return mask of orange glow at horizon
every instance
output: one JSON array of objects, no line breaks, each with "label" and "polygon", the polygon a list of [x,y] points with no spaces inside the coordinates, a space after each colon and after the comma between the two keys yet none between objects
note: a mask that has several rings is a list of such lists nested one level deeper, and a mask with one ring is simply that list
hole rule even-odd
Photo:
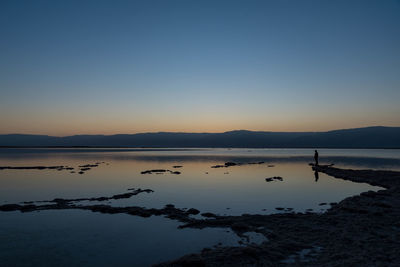
[{"label": "orange glow at horizon", "polygon": [[283,118],[280,120],[265,119],[265,121],[252,119],[246,120],[243,118],[236,122],[234,118],[225,119],[221,118],[208,119],[204,118],[175,120],[175,119],[135,121],[111,120],[94,119],[78,120],[40,119],[31,118],[26,123],[24,119],[9,121],[1,117],[0,124],[7,127],[1,127],[0,134],[39,134],[55,136],[63,136],[85,134],[102,134],[106,135],[119,134],[130,134],[150,132],[204,132],[213,133],[237,130],[263,131],[284,132],[321,131],[382,125],[385,126],[399,126],[399,124],[395,119],[383,121],[378,119],[364,120],[357,118],[345,121],[340,118],[333,118],[325,120],[321,119],[316,119],[308,121],[295,118]]}]

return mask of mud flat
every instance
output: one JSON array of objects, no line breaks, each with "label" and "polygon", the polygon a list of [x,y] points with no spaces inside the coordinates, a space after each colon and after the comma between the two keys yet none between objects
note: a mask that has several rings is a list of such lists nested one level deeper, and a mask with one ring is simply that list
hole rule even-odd
[{"label": "mud flat", "polygon": [[212,249],[205,249],[199,254],[187,255],[177,260],[159,264],[156,266],[283,266],[288,264],[298,266],[400,266],[400,172],[386,171],[340,169],[329,166],[312,167],[315,171],[322,172],[337,178],[384,187],[385,189],[377,192],[369,191],[356,196],[350,197],[334,205],[325,213],[286,213],[266,215],[218,216],[212,219],[198,220],[187,223],[181,227],[203,228],[208,227],[229,227],[238,234],[246,232],[257,232],[262,234],[269,240],[259,245],[250,245],[246,247],[223,247]]}]

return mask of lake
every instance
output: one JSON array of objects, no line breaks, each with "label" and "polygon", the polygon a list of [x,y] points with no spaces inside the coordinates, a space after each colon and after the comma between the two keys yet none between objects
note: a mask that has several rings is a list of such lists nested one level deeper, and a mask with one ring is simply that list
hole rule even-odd
[{"label": "lake", "polygon": [[[365,191],[382,189],[367,184],[351,182],[333,178],[321,173],[314,173],[308,164],[313,161],[314,150],[310,149],[127,149],[118,148],[98,149],[81,148],[77,149],[51,148],[0,149],[0,166],[67,166],[74,169],[0,169],[0,204],[68,198],[108,197],[127,192],[133,188],[150,189],[155,192],[138,194],[129,198],[108,200],[105,204],[115,206],[137,206],[149,208],[161,208],[170,203],[179,208],[196,208],[202,212],[209,212],[222,215],[267,214],[292,211],[297,212],[323,212],[330,207],[329,203],[339,202],[345,198]],[[159,216],[145,218],[123,214],[101,214],[78,210],[56,210],[25,213],[15,212],[0,212],[0,262],[5,265],[28,266],[38,265],[45,266],[118,266],[137,265],[144,266],[198,252],[203,248],[217,246],[237,246],[266,241],[254,233],[249,233],[248,238],[238,237],[228,229],[178,229],[179,222]],[[319,149],[320,164],[334,164],[339,167],[361,169],[367,168],[400,170],[400,150],[336,149]],[[81,165],[94,165],[80,175]],[[235,166],[214,168],[227,162],[234,162]],[[171,171],[146,173],[141,172],[158,169]],[[203,218],[199,213],[195,218]]]}]

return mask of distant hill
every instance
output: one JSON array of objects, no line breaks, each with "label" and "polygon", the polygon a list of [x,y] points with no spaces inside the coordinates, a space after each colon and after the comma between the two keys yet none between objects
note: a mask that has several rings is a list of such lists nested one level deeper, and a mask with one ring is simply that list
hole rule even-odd
[{"label": "distant hill", "polygon": [[0,146],[7,147],[71,147],[73,146],[100,147],[172,147],[179,148],[186,147],[257,148],[400,148],[400,127],[389,127],[377,126],[372,127],[338,130],[323,132],[272,132],[250,131],[243,130],[220,133],[180,133],[166,132],[110,135],[79,135],[60,137],[41,135],[9,134],[0,135]]}]

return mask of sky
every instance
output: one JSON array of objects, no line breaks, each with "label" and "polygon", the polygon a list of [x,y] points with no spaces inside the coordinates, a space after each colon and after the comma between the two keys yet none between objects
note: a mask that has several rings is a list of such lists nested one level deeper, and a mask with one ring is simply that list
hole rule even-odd
[{"label": "sky", "polygon": [[170,131],[177,132],[219,132],[242,129],[262,131],[321,131],[379,125],[400,127],[400,1],[391,0],[363,1],[329,1],[321,0],[309,1],[287,0],[265,1],[170,0],[124,1],[83,0],[77,1],[37,1],[1,0],[0,5],[0,134],[15,133],[40,134],[63,136],[77,134],[107,134]]}]

